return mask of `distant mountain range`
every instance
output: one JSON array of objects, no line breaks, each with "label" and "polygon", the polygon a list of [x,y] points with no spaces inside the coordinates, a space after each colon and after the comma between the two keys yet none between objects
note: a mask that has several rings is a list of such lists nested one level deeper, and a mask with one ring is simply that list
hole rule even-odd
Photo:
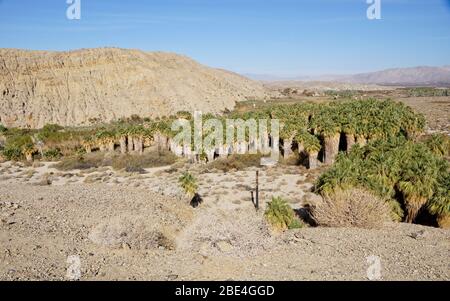
[{"label": "distant mountain range", "polygon": [[333,75],[311,76],[302,76],[289,78],[277,77],[272,77],[269,75],[258,75],[246,74],[246,76],[252,79],[268,82],[285,81],[330,81],[347,83],[364,84],[390,85],[401,86],[450,86],[450,66],[435,67],[422,66],[418,67],[389,69],[375,72],[355,74],[353,75]]}]

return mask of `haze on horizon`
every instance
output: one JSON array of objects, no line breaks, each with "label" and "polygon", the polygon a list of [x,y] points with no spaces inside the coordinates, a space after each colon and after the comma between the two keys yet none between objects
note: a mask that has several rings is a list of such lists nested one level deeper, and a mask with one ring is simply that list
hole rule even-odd
[{"label": "haze on horizon", "polygon": [[368,5],[365,0],[213,0],[164,0],[123,2],[119,0],[81,0],[81,20],[68,20],[66,16],[67,0],[20,1],[0,0],[0,48],[12,48],[50,50],[67,50],[83,48],[108,47],[133,48],[149,51],[164,51],[184,54],[204,64],[247,74],[264,74],[276,76],[287,76],[360,73],[402,67],[450,65],[450,0],[382,0],[382,20],[368,20],[366,16]]}]

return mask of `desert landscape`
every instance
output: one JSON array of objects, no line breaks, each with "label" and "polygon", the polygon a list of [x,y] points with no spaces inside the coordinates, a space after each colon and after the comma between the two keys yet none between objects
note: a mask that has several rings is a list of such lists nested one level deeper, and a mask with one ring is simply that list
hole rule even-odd
[{"label": "desert landscape", "polygon": [[[381,294],[385,282],[419,281],[423,283],[392,287],[406,298],[440,290],[424,284],[450,281],[450,0],[368,1],[304,0],[214,0],[90,1],[80,0],[22,1],[0,0],[0,282],[16,296],[19,292],[54,294],[58,285],[65,286],[64,296],[84,293],[81,288],[100,282],[114,282],[96,290],[130,297],[141,280],[145,294],[208,298],[215,295],[283,297],[289,293],[318,297],[322,292],[352,296]],[[354,287],[347,283],[333,281],[358,282]]]},{"label": "desert landscape", "polygon": [[[368,271],[373,257],[380,259],[382,270],[377,280],[450,280],[448,257],[450,245],[449,214],[450,89],[443,87],[407,87],[388,85],[329,82],[257,82],[229,72],[205,67],[187,58],[176,55],[114,49],[95,49],[70,52],[29,52],[9,49],[0,51],[1,148],[0,179],[0,280],[70,280],[71,257],[79,258],[80,280],[374,280]],[[193,110],[204,111],[204,119],[249,118],[276,118],[281,120],[280,142],[275,144],[273,136],[259,137],[257,141],[241,141],[195,154],[193,147],[177,144],[171,123],[178,119],[193,121]],[[251,153],[252,148],[258,149],[265,144],[280,151],[281,160],[275,163],[258,151]],[[169,89],[168,82],[177,82]]]}]

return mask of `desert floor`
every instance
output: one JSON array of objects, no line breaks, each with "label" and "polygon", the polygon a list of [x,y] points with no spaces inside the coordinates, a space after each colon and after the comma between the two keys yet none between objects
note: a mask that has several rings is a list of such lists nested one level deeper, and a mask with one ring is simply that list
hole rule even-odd
[{"label": "desert floor", "polygon": [[307,228],[280,233],[270,233],[263,217],[265,203],[274,195],[286,197],[294,208],[299,208],[304,200],[313,197],[309,192],[313,179],[317,176],[300,167],[261,168],[262,209],[256,213],[249,192],[254,187],[255,169],[225,173],[200,167],[191,168],[190,172],[198,178],[204,202],[198,209],[191,209],[176,180],[187,166],[147,169],[144,174],[129,174],[106,168],[67,172],[61,172],[51,168],[52,162],[33,166],[8,162],[0,164],[0,280],[67,280],[68,269],[73,263],[68,256],[79,256],[81,267],[81,280],[350,280],[368,280],[368,270],[372,263],[367,257],[378,256],[381,262],[381,275],[383,280],[449,280],[450,230],[404,224],[389,224],[379,230]]}]

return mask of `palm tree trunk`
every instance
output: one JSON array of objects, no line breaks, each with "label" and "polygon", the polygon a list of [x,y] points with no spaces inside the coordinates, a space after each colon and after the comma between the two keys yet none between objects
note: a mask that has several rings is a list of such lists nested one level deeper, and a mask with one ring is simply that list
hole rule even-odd
[{"label": "palm tree trunk", "polygon": [[349,152],[356,142],[355,139],[355,135],[353,134],[348,134],[347,132],[346,136],[347,152]]},{"label": "palm tree trunk", "polygon": [[236,142],[235,145],[235,153],[241,155],[246,154],[248,150],[248,146],[247,142]]},{"label": "palm tree trunk", "polygon": [[92,153],[92,149],[91,145],[86,145],[84,146],[85,150],[85,151],[87,154]]},{"label": "palm tree trunk", "polygon": [[167,150],[169,150],[170,147],[169,146],[168,140],[169,140],[167,136],[161,135],[160,140],[161,138],[161,141],[162,149]]},{"label": "palm tree trunk", "polygon": [[135,146],[134,144],[135,152],[136,150],[139,154],[143,154],[143,138],[141,137],[139,137],[135,139],[134,142]]},{"label": "palm tree trunk", "polygon": [[257,154],[258,150],[258,139],[254,138],[250,140],[249,147],[249,152],[252,154]]},{"label": "palm tree trunk", "polygon": [[104,143],[101,143],[99,146],[99,147],[100,152],[105,152],[106,151],[106,147]]},{"label": "palm tree trunk", "polygon": [[298,151],[299,155],[301,155],[305,152],[305,148],[303,143],[302,142],[298,142]]},{"label": "palm tree trunk", "polygon": [[260,136],[260,141],[259,150],[262,154],[267,155],[269,152],[270,154],[269,136],[270,135],[266,132],[267,133],[262,133],[262,136]]},{"label": "palm tree trunk", "polygon": [[208,160],[208,162],[213,162],[214,160],[214,156],[215,152],[214,149],[212,150],[207,150],[206,153]]},{"label": "palm tree trunk", "polygon": [[129,153],[133,152],[134,148],[134,146],[133,137],[130,135],[128,135],[128,151]]},{"label": "palm tree trunk", "polygon": [[112,141],[108,143],[108,151],[110,152],[114,152],[115,148],[115,143]]},{"label": "palm tree trunk", "polygon": [[288,138],[290,139],[284,139],[283,142],[284,159],[288,159],[293,153],[292,148],[293,142],[293,138]]},{"label": "palm tree trunk", "polygon": [[27,162],[31,162],[33,161],[33,157],[32,153],[26,152],[28,153],[25,153],[26,160]]},{"label": "palm tree trunk", "polygon": [[325,137],[325,154],[324,163],[327,164],[333,164],[335,161],[337,154],[338,156],[339,150],[340,134],[336,134],[333,136]]},{"label": "palm tree trunk", "polygon": [[126,154],[127,150],[127,140],[126,136],[121,136],[119,141],[120,143],[120,148],[121,154]]},{"label": "palm tree trunk", "polygon": [[174,142],[172,144],[172,152],[178,157],[182,157],[183,155],[183,147],[180,145]]},{"label": "palm tree trunk", "polygon": [[409,223],[413,223],[417,216],[421,208],[426,204],[427,200],[426,198],[420,197],[408,197],[406,201],[406,209],[407,213],[406,222]]},{"label": "palm tree trunk", "polygon": [[312,153],[308,153],[308,168],[311,169],[316,169],[318,166],[318,152],[310,152]]}]

